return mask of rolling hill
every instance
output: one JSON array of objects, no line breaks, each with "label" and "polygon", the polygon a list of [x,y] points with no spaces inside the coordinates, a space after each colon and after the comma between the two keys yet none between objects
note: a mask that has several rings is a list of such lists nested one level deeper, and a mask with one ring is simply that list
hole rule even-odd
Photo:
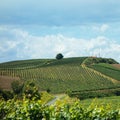
[{"label": "rolling hill", "polygon": [[[39,59],[27,60],[15,61],[3,63],[0,64],[0,80],[1,84],[0,83],[0,88],[4,88],[6,82],[10,82],[9,84],[11,83],[11,79],[15,80],[16,79],[20,79],[21,81],[26,83],[29,80],[34,80],[37,84],[38,85],[40,90],[44,91],[48,89],[53,93],[62,93],[67,91],[68,90],[75,91],[79,91],[107,89],[119,88],[120,86],[120,69],[114,66],[113,64],[118,64],[115,60],[111,59],[102,58],[84,57],[76,57],[72,58],[65,58],[60,60],[52,59]],[[3,82],[1,82],[1,81],[5,81]]]}]

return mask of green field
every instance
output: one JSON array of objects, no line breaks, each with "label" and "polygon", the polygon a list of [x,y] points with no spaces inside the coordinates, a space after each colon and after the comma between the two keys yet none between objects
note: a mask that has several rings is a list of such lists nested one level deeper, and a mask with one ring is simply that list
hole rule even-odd
[{"label": "green field", "polygon": [[103,64],[97,64],[90,66],[89,67],[93,69],[102,73],[103,74],[115,79],[120,81],[120,69],[118,69],[114,67],[109,64],[105,64],[101,63]]},{"label": "green field", "polygon": [[[17,77],[21,79],[21,81],[25,82],[25,83],[29,80],[34,80],[37,84],[38,85],[40,90],[43,91],[47,91],[45,90],[49,89],[51,93],[63,93],[69,90],[71,91],[75,91],[94,90],[105,89],[116,88],[120,87],[120,82],[118,81],[120,78],[120,70],[117,70],[117,74],[116,71],[111,69],[112,68],[107,68],[103,66],[97,65],[96,64],[97,68],[101,67],[100,70],[102,70],[103,71],[99,71],[99,69],[95,69],[95,65],[91,65],[90,63],[90,68],[86,67],[88,66],[83,65],[84,61],[86,61],[86,58],[88,63],[89,58],[85,57],[77,57],[75,58],[65,58],[61,60],[51,59],[40,59],[32,60],[14,61],[5,63],[1,63],[0,66],[0,75],[3,76],[8,76]],[[108,72],[105,70],[109,70],[111,71],[110,75],[106,74]],[[92,57],[93,62],[90,58],[90,62],[93,63],[95,61]],[[105,59],[105,61],[109,61],[109,59]],[[96,58],[96,61],[101,60]],[[113,78],[116,80],[111,80],[111,78]],[[115,75],[116,77],[116,78],[114,77]],[[110,61],[111,63],[111,58]]]}]

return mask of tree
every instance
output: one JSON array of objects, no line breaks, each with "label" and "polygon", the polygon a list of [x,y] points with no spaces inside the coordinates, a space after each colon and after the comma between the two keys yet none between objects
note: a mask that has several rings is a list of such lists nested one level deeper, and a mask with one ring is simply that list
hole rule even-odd
[{"label": "tree", "polygon": [[56,56],[56,59],[59,60],[63,58],[64,56],[60,53],[59,52]]},{"label": "tree", "polygon": [[12,89],[15,94],[17,94],[21,93],[24,85],[23,83],[20,82],[22,81],[16,80],[12,82],[11,85]]}]

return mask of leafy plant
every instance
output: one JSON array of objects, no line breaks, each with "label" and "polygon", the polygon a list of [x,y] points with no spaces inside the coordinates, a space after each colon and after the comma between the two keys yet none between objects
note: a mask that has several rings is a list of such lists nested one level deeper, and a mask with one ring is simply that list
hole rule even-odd
[{"label": "leafy plant", "polygon": [[83,108],[79,102],[79,101],[74,102],[76,103],[71,104],[67,104],[65,100],[65,102],[61,101],[55,102],[57,103],[51,106],[42,105],[40,100],[32,100],[26,99],[20,100],[16,100],[12,99],[14,100],[4,101],[0,101],[0,119],[5,120],[16,120],[20,119],[27,120],[43,120],[41,119],[48,120],[119,120],[120,118],[120,111],[119,109],[113,110],[110,109],[110,107],[104,106],[95,106],[93,105],[87,108]]},{"label": "leafy plant", "polygon": [[22,83],[20,82],[22,81],[16,80],[12,82],[11,85],[13,92],[16,94],[22,93],[22,91],[24,84]]},{"label": "leafy plant", "polygon": [[34,81],[30,81],[30,83],[29,81],[24,89],[24,93],[26,98],[31,99],[40,99],[41,97],[37,86],[36,86]]}]

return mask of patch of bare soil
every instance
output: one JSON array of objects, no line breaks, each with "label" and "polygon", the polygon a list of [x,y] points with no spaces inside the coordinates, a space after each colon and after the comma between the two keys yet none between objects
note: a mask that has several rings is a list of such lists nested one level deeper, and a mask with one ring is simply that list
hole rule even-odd
[{"label": "patch of bare soil", "polygon": [[120,64],[113,64],[112,66],[117,68],[120,69]]},{"label": "patch of bare soil", "polygon": [[0,89],[7,90],[11,90],[11,83],[16,80],[19,80],[19,78],[17,77],[3,76],[0,76]]}]

